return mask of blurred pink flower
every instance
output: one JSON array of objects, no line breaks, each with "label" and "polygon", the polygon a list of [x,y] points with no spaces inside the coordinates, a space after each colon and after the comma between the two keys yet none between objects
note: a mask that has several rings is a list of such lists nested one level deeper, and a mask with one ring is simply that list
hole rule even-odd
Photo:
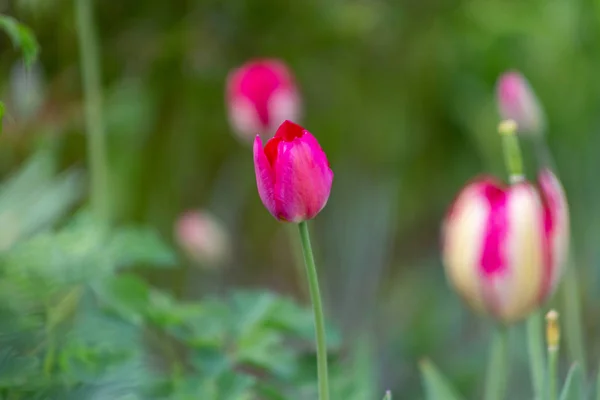
[{"label": "blurred pink flower", "polygon": [[264,140],[271,138],[277,128],[285,119],[298,120],[301,115],[301,100],[292,74],[288,68],[282,61],[274,59],[257,59],[248,62],[235,70],[231,71],[227,79],[226,92],[227,106],[231,125],[238,135],[245,141],[250,141],[259,133]]},{"label": "blurred pink flower", "polygon": [[256,136],[254,144],[254,160],[257,183],[260,198],[265,206],[274,217],[282,221],[298,223],[315,217],[327,203],[333,179],[333,173],[329,166],[327,158],[315,137],[302,127],[290,121],[285,121],[279,128],[273,138],[269,140],[264,148],[260,137]]},{"label": "blurred pink flower", "polygon": [[226,231],[221,222],[208,212],[194,211],[188,211],[180,216],[175,225],[175,234],[178,244],[182,248],[189,258],[205,267],[217,267],[229,258],[230,247],[229,236]]},{"label": "blurred pink flower", "polygon": [[497,99],[499,111],[502,119],[510,119],[516,121],[519,132],[538,133],[542,133],[545,126],[545,118],[539,102],[536,96],[528,82],[519,72],[511,71],[500,76],[497,85]]},{"label": "blurred pink flower", "polygon": [[470,305],[479,311],[488,313],[505,322],[514,322],[525,317],[539,306],[553,293],[562,275],[569,244],[569,216],[567,202],[560,182],[550,170],[544,169],[539,175],[539,191],[530,183],[522,181],[506,187],[489,177],[479,179],[469,184],[462,190],[448,213],[443,230],[443,255],[447,276],[455,288]]}]

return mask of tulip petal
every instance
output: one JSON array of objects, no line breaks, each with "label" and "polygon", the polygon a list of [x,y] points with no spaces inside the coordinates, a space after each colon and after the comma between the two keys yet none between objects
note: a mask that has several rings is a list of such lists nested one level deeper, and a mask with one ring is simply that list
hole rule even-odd
[{"label": "tulip petal", "polygon": [[301,117],[301,108],[299,95],[293,87],[287,88],[280,88],[273,92],[268,102],[268,108],[270,116],[270,131],[275,132],[277,127],[279,127],[285,120],[298,121]]},{"label": "tulip petal", "polygon": [[569,214],[567,202],[563,187],[557,177],[549,169],[545,169],[540,172],[538,179],[540,186],[543,201],[544,221],[543,220],[545,239],[544,250],[546,270],[544,274],[546,278],[541,293],[541,301],[554,291],[563,273],[568,252],[570,234],[569,223]]},{"label": "tulip petal", "polygon": [[275,166],[276,181],[275,186],[275,197],[280,207],[278,217],[291,222],[297,222],[313,218],[326,205],[330,192],[333,177],[333,173],[330,168],[325,154],[315,138],[305,130],[303,135],[290,141],[281,141],[277,160]]},{"label": "tulip petal", "polygon": [[258,117],[254,104],[244,96],[237,96],[229,101],[229,117],[230,123],[233,128],[240,137],[246,137],[253,135],[257,132],[263,133],[266,129]]},{"label": "tulip petal", "polygon": [[537,306],[544,273],[542,250],[543,242],[541,204],[538,193],[530,183],[521,183],[511,187],[507,198],[507,218],[510,222],[505,244],[509,268],[501,289],[502,304],[500,317],[506,322],[514,322],[526,316]]},{"label": "tulip petal", "polygon": [[487,302],[482,294],[484,289],[481,284],[482,276],[480,265],[482,252],[482,243],[490,210],[489,203],[485,197],[481,195],[485,188],[496,183],[492,180],[485,178],[473,182],[463,189],[453,204],[446,218],[443,230],[443,248],[444,262],[450,283],[454,286],[459,294],[476,310],[480,311],[489,310]]},{"label": "tulip petal", "polygon": [[256,179],[259,195],[263,203],[270,213],[278,219],[277,201],[276,201],[274,192],[275,186],[275,177],[274,170],[267,157],[263,148],[261,138],[257,135],[255,139],[253,148]]}]

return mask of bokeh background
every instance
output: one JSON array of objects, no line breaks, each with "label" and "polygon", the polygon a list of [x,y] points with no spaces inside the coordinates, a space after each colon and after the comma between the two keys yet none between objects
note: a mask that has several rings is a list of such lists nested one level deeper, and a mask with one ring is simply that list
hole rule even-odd
[{"label": "bokeh background", "polygon": [[[593,0],[470,1],[464,0],[385,1],[381,0],[247,0],[225,1],[209,0],[96,1],[95,13],[99,38],[110,173],[110,192],[116,224],[138,223],[152,226],[177,249],[174,224],[184,211],[208,210],[221,220],[231,240],[230,258],[217,269],[203,270],[179,251],[177,270],[140,272],[143,278],[183,299],[200,299],[239,288],[270,289],[308,305],[302,277],[295,266],[296,238],[292,227],[276,222],[262,206],[255,188],[251,148],[232,133],[225,108],[224,87],[228,72],[252,57],[278,57],[294,71],[304,104],[303,124],[320,140],[336,175],[328,206],[311,225],[329,320],[351,352],[363,354],[361,368],[376,394],[392,388],[400,400],[424,398],[417,363],[425,357],[432,359],[466,398],[480,398],[491,323],[470,313],[446,284],[439,251],[440,222],[454,195],[467,180],[485,171],[505,177],[496,125],[499,121],[494,95],[496,78],[505,70],[518,69],[528,78],[544,106],[548,120],[548,140],[569,198],[572,216],[573,252],[582,292],[584,325],[591,372],[599,355],[600,240],[600,156],[600,2]],[[73,1],[61,0],[0,0],[0,11],[30,26],[41,45],[39,60],[27,74],[19,69],[20,56],[6,36],[0,37],[0,92],[8,110],[0,143],[0,174],[8,179],[41,152],[51,156],[68,190],[30,202],[39,214],[32,215],[24,202],[18,214],[0,214],[3,241],[11,241],[23,219],[42,218],[47,208],[60,208],[63,219],[87,201],[86,156],[81,78]],[[522,326],[513,331],[512,399],[525,399],[530,391]],[[536,176],[528,139],[522,143],[528,162],[528,176]]]}]

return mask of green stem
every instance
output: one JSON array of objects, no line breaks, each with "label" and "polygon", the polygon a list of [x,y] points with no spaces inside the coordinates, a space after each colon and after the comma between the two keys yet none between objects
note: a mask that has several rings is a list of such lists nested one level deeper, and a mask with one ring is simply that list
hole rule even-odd
[{"label": "green stem", "polygon": [[580,294],[576,269],[572,259],[569,259],[564,279],[562,297],[564,311],[563,313],[565,320],[564,327],[567,350],[572,360],[576,362],[581,366],[584,376],[586,376],[586,360],[584,348],[584,341],[582,329]]},{"label": "green stem", "polygon": [[307,274],[310,294],[313,307],[315,322],[315,327],[317,350],[317,363],[319,390],[319,400],[329,400],[329,395],[328,372],[327,358],[326,339],[324,317],[322,303],[319,288],[317,272],[311,246],[307,222],[305,221],[299,224],[299,228]]},{"label": "green stem", "polygon": [[511,176],[519,177],[523,175],[523,163],[518,139],[514,131],[508,130],[501,134],[502,139],[503,151],[505,159],[505,163],[508,171]]},{"label": "green stem", "polygon": [[52,336],[52,332],[48,332],[48,345],[46,353],[44,358],[43,367],[44,376],[47,378],[51,377],[52,370],[54,363],[55,358],[56,346],[54,340]]},{"label": "green stem", "polygon": [[527,320],[527,333],[528,343],[529,361],[534,394],[534,398],[537,400],[543,400],[544,385],[545,363],[543,336],[543,323],[542,316],[539,310],[533,313]]},{"label": "green stem", "polygon": [[558,386],[557,382],[558,366],[558,346],[553,348],[548,348],[548,380],[549,386],[548,393],[549,393],[548,400],[557,400]]},{"label": "green stem", "polygon": [[[303,267],[304,260],[302,246],[298,243],[293,230],[294,226],[289,224],[285,224],[286,232],[290,242],[290,246],[294,273],[300,282],[304,274]],[[306,288],[303,284],[300,289],[303,296],[308,295]]]},{"label": "green stem", "polygon": [[508,371],[508,337],[506,328],[502,326],[498,326],[492,339],[491,350],[486,379],[485,392],[484,400],[500,400],[504,398],[506,388]]},{"label": "green stem", "polygon": [[110,210],[108,202],[108,165],[106,159],[105,131],[102,114],[102,97],[98,53],[98,42],[96,37],[93,13],[92,0],[75,0],[76,8],[76,18],[79,41],[80,63],[81,63],[85,105],[85,124],[88,137],[87,141],[91,180],[91,197],[92,209],[100,221],[108,222],[110,217]]},{"label": "green stem", "polygon": [[600,366],[598,369],[596,381],[596,400],[600,400]]}]

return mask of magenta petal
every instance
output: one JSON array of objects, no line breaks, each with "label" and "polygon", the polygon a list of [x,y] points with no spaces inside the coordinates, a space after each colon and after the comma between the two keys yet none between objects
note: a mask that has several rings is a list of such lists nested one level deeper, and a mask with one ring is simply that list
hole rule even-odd
[{"label": "magenta petal", "polygon": [[329,196],[333,177],[333,173],[330,168],[325,154],[315,138],[306,131],[301,137],[289,142],[281,142],[277,161],[275,166],[276,174],[275,196],[280,207],[280,218],[293,222],[297,222],[314,218],[326,204]]},{"label": "magenta petal", "polygon": [[257,135],[255,139],[253,148],[256,179],[259,195],[264,205],[273,216],[277,217],[278,213],[277,206],[274,194],[275,182],[275,177],[274,172],[265,154],[261,138]]},{"label": "magenta petal", "polygon": [[567,202],[563,187],[557,177],[548,169],[543,169],[538,176],[543,203],[544,261],[545,271],[541,294],[541,300],[543,300],[553,292],[562,272],[561,266],[563,266],[568,250],[569,226],[569,214]]},{"label": "magenta petal", "polygon": [[508,231],[508,226],[509,222],[506,205],[507,203],[507,192],[501,187],[490,184],[483,187],[481,193],[487,201],[489,208],[484,237],[480,264],[482,269],[481,271],[485,277],[503,273],[508,268],[507,263],[504,244]]}]

